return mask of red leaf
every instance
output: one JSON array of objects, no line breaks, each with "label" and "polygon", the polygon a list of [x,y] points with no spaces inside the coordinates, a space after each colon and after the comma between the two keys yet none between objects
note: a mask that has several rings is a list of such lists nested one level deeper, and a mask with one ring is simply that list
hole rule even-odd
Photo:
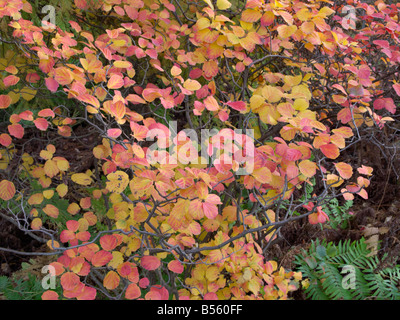
[{"label": "red leaf", "polygon": [[161,262],[159,258],[155,256],[143,256],[141,260],[141,266],[145,269],[151,271],[151,270],[155,270],[160,266]]},{"label": "red leaf", "polygon": [[169,298],[169,294],[168,290],[164,287],[160,285],[153,285],[155,286],[151,287],[150,292],[145,296],[146,300],[168,300]]},{"label": "red leaf", "polygon": [[227,105],[236,110],[241,112],[242,111],[246,111],[246,103],[242,101],[230,101],[226,103]]},{"label": "red leaf", "polygon": [[12,101],[12,98],[10,96],[6,95],[0,95],[0,109],[3,109],[8,108]]},{"label": "red leaf", "polygon": [[58,300],[59,297],[58,293],[52,290],[48,290],[44,292],[41,297],[42,300]]},{"label": "red leaf", "polygon": [[174,273],[181,274],[184,270],[184,268],[181,262],[177,260],[173,260],[168,263],[168,269],[174,272]]},{"label": "red leaf", "polygon": [[205,216],[210,219],[215,219],[218,214],[218,208],[216,205],[208,203],[209,202],[205,202],[202,204],[202,208]]},{"label": "red leaf", "polygon": [[2,133],[1,135],[0,133],[0,144],[4,146],[4,147],[8,147],[12,142],[12,138],[7,134],[6,133]]},{"label": "red leaf", "polygon": [[95,288],[87,286],[85,286],[80,294],[76,297],[78,301],[79,300],[95,300],[96,296],[96,292],[97,293]]},{"label": "red leaf", "polygon": [[98,267],[104,266],[105,265],[110,261],[111,261],[113,257],[111,253],[107,251],[103,250],[99,250],[101,251],[96,252],[92,258],[91,262],[93,266]]},{"label": "red leaf", "polygon": [[105,235],[100,238],[100,244],[103,249],[107,251],[111,251],[115,249],[115,248],[118,244],[118,239],[113,235]]},{"label": "red leaf", "polygon": [[16,123],[8,126],[8,130],[11,135],[19,139],[21,139],[23,137],[24,133],[24,129],[20,124]]},{"label": "red leaf", "polygon": [[60,234],[60,241],[64,243],[68,242],[68,241],[76,239],[75,238],[75,233],[69,230],[63,230]]},{"label": "red leaf", "polygon": [[34,123],[37,128],[42,131],[46,131],[48,127],[48,121],[46,119],[42,118],[38,118],[34,120]]},{"label": "red leaf", "polygon": [[339,155],[340,154],[339,150],[337,146],[331,143],[320,146],[320,149],[324,155],[328,158],[332,159],[336,159]]},{"label": "red leaf", "polygon": [[55,80],[52,78],[46,78],[45,81],[46,86],[52,93],[56,92],[59,86],[59,83]]},{"label": "red leaf", "polygon": [[6,88],[7,87],[12,86],[18,83],[20,79],[19,77],[12,75],[10,75],[6,77],[3,80],[3,82]]},{"label": "red leaf", "polygon": [[384,108],[393,114],[396,112],[396,106],[394,103],[392,98],[379,98],[381,99],[376,99],[373,103],[374,108],[377,110],[383,109]]},{"label": "red leaf", "polygon": [[79,227],[79,222],[76,220],[70,220],[66,222],[66,226],[69,231],[74,232],[78,231]]},{"label": "red leaf", "polygon": [[54,118],[55,116],[55,115],[54,111],[49,108],[45,108],[47,109],[44,109],[40,111],[39,110],[38,116],[43,117],[50,117]]},{"label": "red leaf", "polygon": [[80,283],[80,279],[79,276],[72,272],[66,272],[68,273],[64,273],[61,277],[61,284],[63,288],[63,289],[68,291],[72,290]]},{"label": "red leaf", "polygon": [[400,83],[395,83],[394,85],[393,83],[393,88],[398,96],[400,96]]}]

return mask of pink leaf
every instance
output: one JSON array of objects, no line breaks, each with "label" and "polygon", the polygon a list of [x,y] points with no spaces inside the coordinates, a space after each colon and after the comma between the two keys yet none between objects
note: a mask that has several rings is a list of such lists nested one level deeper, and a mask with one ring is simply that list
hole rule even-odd
[{"label": "pink leaf", "polygon": [[141,260],[141,265],[144,269],[149,270],[155,270],[160,266],[161,262],[159,258],[155,256],[143,256]]},{"label": "pink leaf", "polygon": [[181,262],[177,260],[173,260],[168,263],[168,269],[174,272],[174,273],[181,274],[184,270],[184,268]]},{"label": "pink leaf", "polygon": [[113,129],[111,129],[107,130],[107,135],[112,138],[116,138],[120,136],[122,132],[121,129],[115,128]]},{"label": "pink leaf", "polygon": [[236,110],[242,112],[240,111],[245,111],[246,109],[246,103],[242,101],[230,101],[226,103],[227,105]]},{"label": "pink leaf", "polygon": [[8,130],[10,134],[11,135],[19,139],[21,139],[23,137],[24,133],[24,128],[19,124],[13,124],[8,126]]},{"label": "pink leaf", "polygon": [[42,131],[46,131],[48,127],[48,123],[46,119],[42,118],[38,118],[34,120],[34,123],[37,128]]}]

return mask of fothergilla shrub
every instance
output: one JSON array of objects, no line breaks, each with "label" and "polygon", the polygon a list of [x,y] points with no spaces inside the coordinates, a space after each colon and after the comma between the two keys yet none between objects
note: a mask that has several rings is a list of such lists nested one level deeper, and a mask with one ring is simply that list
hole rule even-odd
[{"label": "fothergilla shrub", "polygon": [[[297,288],[302,273],[280,267],[276,261],[265,258],[271,244],[279,239],[280,229],[290,222],[305,218],[311,224],[325,223],[330,217],[323,209],[325,199],[339,198],[346,201],[359,197],[366,200],[373,167],[341,159],[341,152],[394,121],[399,98],[398,67],[400,60],[398,11],[400,6],[379,1],[372,5],[358,1],[250,0],[159,1],[141,0],[71,0],[68,6],[54,6],[54,20],[34,10],[45,1],[0,0],[1,33],[0,84],[0,112],[3,124],[0,130],[0,197],[4,214],[18,222],[20,228],[47,243],[48,253],[54,255],[53,269],[62,287],[62,296],[50,289],[43,294],[42,299],[95,299],[99,297],[117,299],[285,299]],[[71,157],[68,143],[73,140],[93,147],[83,170],[83,158]],[[311,180],[319,182],[314,195],[304,198],[303,192]],[[59,16],[61,8],[70,21]]]}]

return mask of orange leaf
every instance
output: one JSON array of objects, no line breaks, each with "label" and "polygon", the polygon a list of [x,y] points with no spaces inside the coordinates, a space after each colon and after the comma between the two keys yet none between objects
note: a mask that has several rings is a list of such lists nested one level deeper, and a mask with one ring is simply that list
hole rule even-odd
[{"label": "orange leaf", "polygon": [[356,170],[361,174],[364,174],[368,176],[371,176],[372,174],[373,168],[371,167],[366,166],[362,165],[361,167]]},{"label": "orange leaf", "polygon": [[42,220],[40,218],[36,218],[32,220],[31,224],[31,228],[34,230],[39,230],[42,226]]},{"label": "orange leaf", "polygon": [[348,164],[343,162],[339,162],[334,164],[341,177],[344,179],[349,179],[353,175],[353,171],[352,167]]},{"label": "orange leaf", "polygon": [[16,191],[15,187],[13,183],[7,180],[2,180],[0,183],[0,199],[7,201],[12,199],[14,196],[16,192]]},{"label": "orange leaf", "polygon": [[177,203],[171,211],[169,216],[168,219],[168,223],[174,230],[178,230],[181,226],[185,215],[188,210],[190,202],[191,201],[180,199],[179,199]]},{"label": "orange leaf", "polygon": [[100,267],[105,265],[110,261],[111,261],[113,257],[111,253],[111,252],[106,251],[104,250],[100,250],[94,254],[91,261],[92,265],[96,267]]},{"label": "orange leaf", "polygon": [[151,271],[151,270],[155,270],[160,266],[161,262],[159,258],[155,256],[143,256],[141,260],[141,266],[145,269]]},{"label": "orange leaf", "polygon": [[59,212],[58,208],[51,204],[47,204],[42,210],[49,216],[55,218],[57,218],[59,214]]},{"label": "orange leaf", "polygon": [[72,290],[80,283],[80,279],[79,276],[72,272],[66,272],[68,273],[64,273],[61,277],[61,284],[63,288],[63,289],[68,291]]},{"label": "orange leaf", "polygon": [[41,297],[42,300],[58,300],[59,297],[58,293],[52,290],[48,290],[44,292]]},{"label": "orange leaf", "polygon": [[141,295],[141,291],[139,287],[134,283],[131,283],[127,288],[125,294],[125,298],[130,300],[139,298]]},{"label": "orange leaf", "polygon": [[212,111],[216,111],[220,108],[216,99],[212,96],[208,96],[204,101],[204,104],[207,109],[207,110]]},{"label": "orange leaf", "polygon": [[71,71],[66,67],[60,67],[55,69],[55,80],[61,85],[66,85],[70,84],[73,80],[73,75]]},{"label": "orange leaf", "polygon": [[196,80],[188,79],[184,82],[183,87],[186,89],[191,91],[195,91],[200,89],[201,88],[201,84]]},{"label": "orange leaf", "polygon": [[115,249],[115,248],[118,244],[118,239],[113,235],[105,235],[100,238],[100,244],[103,249],[107,251],[111,251]]},{"label": "orange leaf", "polygon": [[124,82],[123,78],[119,75],[118,75],[115,74],[111,76],[107,84],[107,87],[110,89],[117,89],[121,88],[124,84]]},{"label": "orange leaf", "polygon": [[317,165],[313,162],[309,160],[304,160],[299,163],[299,168],[301,173],[308,178],[309,178],[315,175],[316,173]]},{"label": "orange leaf", "polygon": [[261,168],[254,170],[252,174],[256,180],[262,183],[267,183],[271,182],[272,178],[272,175],[270,170],[266,167],[261,167]]},{"label": "orange leaf", "polygon": [[209,79],[217,75],[219,70],[217,61],[213,60],[209,60],[211,61],[207,61],[203,64],[203,68],[204,76],[208,79]]},{"label": "orange leaf", "polygon": [[93,106],[97,109],[100,108],[100,104],[97,98],[89,94],[82,94],[78,96],[77,99],[85,103],[89,104]]},{"label": "orange leaf", "polygon": [[97,292],[95,288],[87,286],[84,286],[82,291],[81,292],[76,298],[78,300],[95,300]]},{"label": "orange leaf", "polygon": [[147,88],[143,90],[142,95],[144,99],[148,102],[152,102],[157,98],[158,98],[162,96],[158,88]]},{"label": "orange leaf", "polygon": [[324,155],[328,158],[332,159],[336,159],[339,155],[340,154],[339,149],[337,146],[331,143],[330,143],[328,144],[327,144],[320,146],[320,149]]},{"label": "orange leaf", "polygon": [[241,20],[245,22],[252,23],[257,22],[262,16],[262,14],[257,10],[251,9],[247,9],[242,12]]},{"label": "orange leaf", "polygon": [[111,103],[110,110],[110,114],[119,119],[121,119],[125,116],[126,112],[126,108],[123,102],[122,101],[118,101],[114,103]]},{"label": "orange leaf", "polygon": [[119,284],[120,280],[120,278],[118,274],[114,271],[112,270],[107,273],[107,274],[104,278],[103,283],[104,287],[108,289],[109,290],[113,290],[117,288]]},{"label": "orange leaf", "polygon": [[279,36],[283,39],[285,39],[293,35],[297,30],[297,26],[295,25],[288,26],[286,25],[282,25],[277,28],[277,29]]},{"label": "orange leaf", "polygon": [[132,103],[133,104],[144,104],[147,102],[144,99],[139,96],[135,94],[129,94],[126,98],[126,100]]},{"label": "orange leaf", "polygon": [[8,76],[3,79],[3,82],[6,88],[10,86],[12,86],[18,83],[20,79],[19,77],[12,75],[10,75]]}]

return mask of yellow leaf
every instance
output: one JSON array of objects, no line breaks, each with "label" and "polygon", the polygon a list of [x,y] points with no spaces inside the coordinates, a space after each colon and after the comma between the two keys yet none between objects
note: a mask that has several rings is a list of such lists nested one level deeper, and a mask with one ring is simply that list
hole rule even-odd
[{"label": "yellow leaf", "polygon": [[123,192],[128,185],[129,181],[129,177],[125,172],[121,171],[117,171],[107,175],[107,179],[110,180],[106,182],[106,187],[110,192],[114,192],[119,193]]},{"label": "yellow leaf", "polygon": [[201,84],[196,80],[188,79],[184,82],[183,87],[186,89],[191,91],[195,91],[200,89],[201,88]]},{"label": "yellow leaf", "polygon": [[221,10],[225,10],[231,7],[232,4],[227,0],[217,0],[217,8]]},{"label": "yellow leaf", "polygon": [[278,102],[282,98],[283,94],[282,93],[278,88],[271,86],[268,85],[263,87],[262,92],[263,97],[269,102],[272,103]]},{"label": "yellow leaf", "polygon": [[203,0],[213,11],[214,9],[214,7],[211,1],[212,0]]},{"label": "yellow leaf", "polygon": [[327,177],[327,182],[329,186],[336,187],[338,187],[345,181],[342,179],[338,176],[334,174],[328,174]]},{"label": "yellow leaf", "polygon": [[37,90],[29,88],[30,87],[25,87],[20,91],[20,95],[24,100],[28,101],[32,100],[35,96],[37,92]]},{"label": "yellow leaf", "polygon": [[297,31],[297,26],[295,25],[288,26],[286,25],[282,25],[277,28],[277,29],[279,36],[283,39],[289,38],[291,36]]},{"label": "yellow leaf", "polygon": [[304,8],[303,8],[296,13],[297,18],[301,21],[306,21],[310,18],[311,14],[309,10],[310,9]]},{"label": "yellow leaf", "polygon": [[181,74],[182,71],[180,67],[179,69],[179,67],[174,65],[171,69],[171,75],[175,77]]},{"label": "yellow leaf", "polygon": [[59,170],[55,161],[51,159],[47,160],[44,166],[44,170],[46,175],[51,178],[52,178],[58,174],[59,172]]},{"label": "yellow leaf", "polygon": [[294,109],[299,111],[303,111],[307,109],[309,106],[309,102],[307,100],[303,99],[296,99],[293,104]]},{"label": "yellow leaf", "polygon": [[43,194],[44,198],[49,199],[51,199],[52,198],[54,194],[54,190],[50,189],[51,190],[47,190],[43,191]]},{"label": "yellow leaf", "polygon": [[205,274],[208,281],[212,282],[216,280],[218,277],[220,273],[218,267],[214,266],[210,266],[212,267],[208,267]]},{"label": "yellow leaf", "polygon": [[112,260],[108,263],[108,266],[112,268],[117,269],[119,265],[120,265],[124,262],[123,255],[121,252],[117,251],[112,251],[112,256],[113,256]]},{"label": "yellow leaf", "polygon": [[115,67],[118,68],[131,68],[132,66],[132,64],[130,62],[126,61],[115,61],[114,64]]},{"label": "yellow leaf", "polygon": [[90,185],[93,181],[91,177],[88,175],[84,173],[76,173],[71,176],[72,181],[80,185],[86,186]]},{"label": "yellow leaf", "polygon": [[63,183],[63,184],[58,185],[56,189],[57,192],[60,198],[62,198],[66,195],[68,191],[68,187],[67,185]]}]

